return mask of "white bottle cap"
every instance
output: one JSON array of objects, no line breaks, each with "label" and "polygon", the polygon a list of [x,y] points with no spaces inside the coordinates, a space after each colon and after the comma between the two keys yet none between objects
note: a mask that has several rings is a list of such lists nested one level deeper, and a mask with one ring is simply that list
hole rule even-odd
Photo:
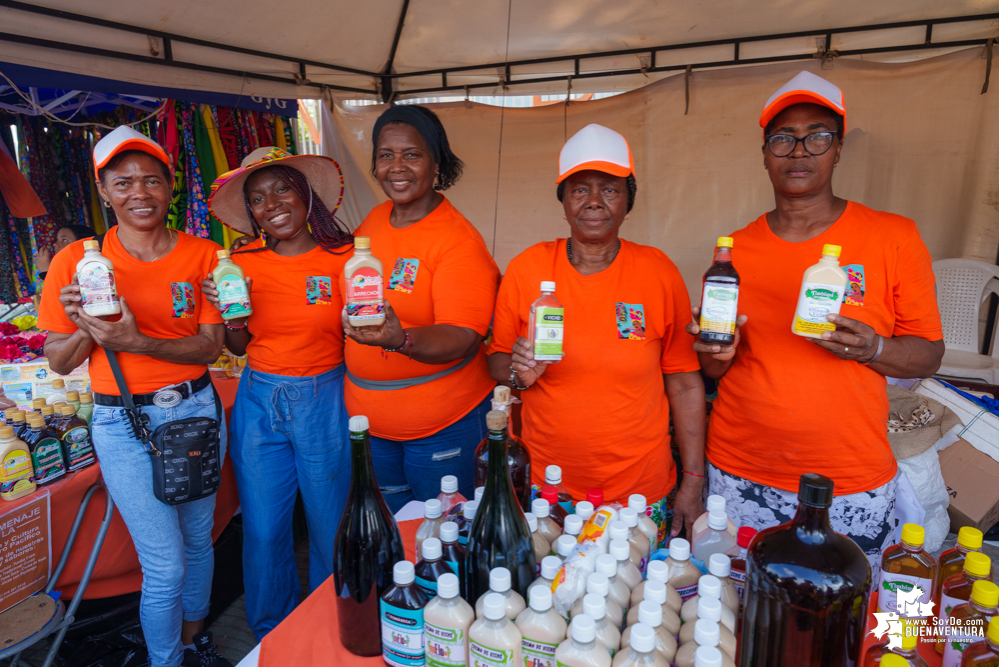
[{"label": "white bottle cap", "polygon": [[647,507],[647,501],[645,496],[640,494],[631,494],[628,499],[628,507],[635,510],[639,514],[645,514]]},{"label": "white bottle cap", "polygon": [[457,523],[450,521],[448,521],[441,524],[440,531],[440,539],[442,543],[453,543],[458,541],[458,537],[459,529]]},{"label": "white bottle cap", "polygon": [[589,643],[595,641],[595,622],[593,618],[584,613],[576,615],[572,620],[571,625],[571,638],[580,643]]},{"label": "white bottle cap", "polygon": [[609,578],[617,576],[617,563],[615,559],[608,554],[602,554],[597,557],[595,571]]},{"label": "white bottle cap", "polygon": [[722,610],[720,600],[706,597],[699,597],[697,607],[697,618],[702,618],[716,622],[720,622]]},{"label": "white bottle cap", "polygon": [[563,534],[557,538],[555,546],[557,554],[563,559],[568,557],[577,543],[575,536]]},{"label": "white bottle cap", "polygon": [[543,613],[552,608],[552,593],[549,587],[540,585],[533,588],[530,592],[530,608],[536,612]]},{"label": "white bottle cap", "polygon": [[496,567],[491,570],[489,576],[489,586],[491,591],[498,593],[502,593],[510,590],[511,586],[511,573],[506,567]]},{"label": "white bottle cap", "polygon": [[531,506],[532,512],[538,519],[548,517],[550,513],[550,505],[548,501],[542,498],[533,499]]},{"label": "white bottle cap", "polygon": [[568,535],[578,536],[582,532],[583,524],[583,519],[575,514],[567,515],[564,520],[564,533]]},{"label": "white bottle cap", "polygon": [[724,511],[720,510],[711,510],[708,515],[708,527],[714,530],[724,530],[727,528],[728,518]]},{"label": "white bottle cap", "polygon": [[429,561],[441,559],[442,553],[442,544],[439,538],[433,537],[424,539],[421,549],[423,559]]},{"label": "white bottle cap", "polygon": [[550,580],[554,580],[557,575],[560,568],[561,568],[562,562],[557,556],[545,556],[541,562],[541,577]]},{"label": "white bottle cap", "polygon": [[656,628],[662,625],[663,617],[663,609],[662,605],[650,600],[644,600],[639,604],[638,617],[639,622],[647,625],[652,628]]},{"label": "white bottle cap", "polygon": [[450,599],[459,596],[459,581],[457,575],[450,573],[446,573],[439,576],[437,581],[438,591],[438,595],[443,599]]},{"label": "white bottle cap", "polygon": [[541,292],[554,292],[556,285],[554,281],[541,281]]},{"label": "white bottle cap", "polygon": [[458,480],[456,476],[452,475],[446,475],[441,478],[441,489],[442,493],[449,494],[456,493],[458,490]]},{"label": "white bottle cap", "polygon": [[709,573],[717,577],[729,577],[731,570],[731,559],[724,554],[716,553],[709,556],[708,567]]},{"label": "white bottle cap", "polygon": [[483,603],[483,614],[486,619],[493,620],[499,620],[506,617],[506,602],[505,597],[498,593],[492,592],[486,594]]},{"label": "white bottle cap", "polygon": [[669,569],[668,564],[664,561],[650,561],[647,567],[647,579],[651,581],[656,581],[667,582],[669,577]]},{"label": "white bottle cap", "polygon": [[629,536],[628,526],[620,519],[611,522],[608,529],[608,534],[612,541],[613,540],[620,539],[627,540]]},{"label": "white bottle cap", "polygon": [[562,471],[560,467],[556,465],[550,465],[546,468],[545,477],[546,484],[553,485],[561,484],[562,480]]},{"label": "white bottle cap", "polygon": [[474,495],[474,501],[480,502],[484,493],[485,487],[481,486],[475,488]]},{"label": "white bottle cap", "polygon": [[405,560],[395,563],[393,570],[393,582],[397,585],[405,585],[412,584],[415,580],[415,567],[413,563]]},{"label": "white bottle cap", "polygon": [[699,646],[695,652],[695,667],[722,667],[723,663],[723,657],[721,652],[717,647],[703,646]]},{"label": "white bottle cap", "polygon": [[666,584],[664,582],[652,580],[647,580],[644,589],[644,599],[651,601],[660,605],[665,604],[667,596]]},{"label": "white bottle cap", "polygon": [[721,581],[716,577],[710,574],[701,576],[698,582],[698,596],[716,599],[720,599],[721,593]]},{"label": "white bottle cap", "polygon": [[705,507],[708,512],[715,511],[725,511],[726,505],[726,501],[724,497],[720,495],[709,495],[706,501]]},{"label": "white bottle cap", "polygon": [[434,519],[439,518],[442,514],[442,504],[440,500],[436,499],[430,499],[425,502],[425,517],[429,519]]},{"label": "white bottle cap", "polygon": [[609,554],[619,562],[631,559],[630,558],[630,545],[625,539],[612,539],[609,546]]},{"label": "white bottle cap", "polygon": [[633,626],[630,635],[630,645],[633,650],[639,653],[649,653],[653,651],[655,646],[655,637],[653,628],[641,622]]},{"label": "white bottle cap", "polygon": [[603,574],[595,572],[587,575],[587,584],[586,589],[587,593],[592,593],[604,597],[608,595],[609,591],[609,579]]},{"label": "white bottle cap", "polygon": [[599,621],[606,616],[606,601],[604,597],[598,594],[590,593],[583,596],[583,605],[584,613],[592,617],[595,621]]},{"label": "white bottle cap", "polygon": [[537,518],[532,512],[526,512],[525,516],[531,533],[535,533],[538,529],[538,525]]},{"label": "white bottle cap", "polygon": [[699,619],[695,622],[694,637],[694,641],[700,646],[717,646],[720,641],[720,627],[718,623],[707,619]]},{"label": "white bottle cap", "polygon": [[584,500],[575,505],[575,515],[580,517],[584,521],[589,520],[595,512],[595,509],[592,503]]},{"label": "white bottle cap", "polygon": [[669,557],[676,561],[687,561],[690,557],[690,544],[686,539],[680,538],[673,538],[669,544]]},{"label": "white bottle cap", "polygon": [[637,526],[638,522],[637,512],[633,509],[628,507],[620,510],[619,514],[620,518],[627,527],[632,528]]},{"label": "white bottle cap", "polygon": [[349,417],[348,427],[348,431],[357,433],[367,431],[369,430],[369,421],[367,417],[362,415]]},{"label": "white bottle cap", "polygon": [[463,508],[463,515],[467,521],[472,521],[476,514],[479,504],[476,500],[469,500],[464,503]]}]

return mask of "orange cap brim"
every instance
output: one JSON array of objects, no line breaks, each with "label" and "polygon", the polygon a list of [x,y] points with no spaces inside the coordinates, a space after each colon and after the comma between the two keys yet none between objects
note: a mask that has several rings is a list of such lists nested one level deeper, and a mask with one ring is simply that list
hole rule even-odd
[{"label": "orange cap brim", "polygon": [[569,176],[575,173],[586,170],[593,170],[602,172],[621,177],[626,177],[633,174],[634,170],[631,166],[626,167],[616,163],[601,161],[589,161],[573,167],[557,178],[556,184],[559,184]]},{"label": "orange cap brim", "polygon": [[99,170],[103,168],[118,154],[127,150],[140,150],[162,161],[170,168],[171,164],[168,156],[160,146],[151,140],[131,139],[121,143],[100,163],[95,165],[95,177],[99,179]]},{"label": "orange cap brim", "polygon": [[827,108],[844,117],[844,133],[846,129],[846,113],[845,108],[841,109],[826,98],[813,92],[805,90],[793,90],[780,96],[764,109],[759,122],[761,128],[765,128],[774,118],[787,108],[796,104],[805,103],[817,104]]}]

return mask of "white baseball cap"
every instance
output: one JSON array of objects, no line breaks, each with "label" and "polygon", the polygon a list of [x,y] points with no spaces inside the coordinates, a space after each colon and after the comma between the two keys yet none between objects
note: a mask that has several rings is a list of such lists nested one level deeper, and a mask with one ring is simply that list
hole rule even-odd
[{"label": "white baseball cap", "polygon": [[844,97],[841,89],[825,79],[807,71],[802,71],[776,91],[768,100],[763,110],[759,123],[762,128],[766,127],[769,122],[785,109],[793,105],[801,103],[811,103],[824,106],[843,116],[844,122],[844,131],[846,126],[846,113]]},{"label": "white baseball cap", "polygon": [[559,161],[559,176],[555,183],[560,183],[570,175],[583,170],[595,170],[622,177],[634,174],[634,161],[627,141],[620,133],[598,124],[590,124],[580,130],[567,141],[561,151]]},{"label": "white baseball cap", "polygon": [[114,156],[126,150],[138,150],[148,153],[170,167],[170,160],[164,149],[157,143],[148,137],[128,126],[123,125],[115,129],[100,139],[94,148],[95,177],[98,177],[99,170],[107,165]]}]

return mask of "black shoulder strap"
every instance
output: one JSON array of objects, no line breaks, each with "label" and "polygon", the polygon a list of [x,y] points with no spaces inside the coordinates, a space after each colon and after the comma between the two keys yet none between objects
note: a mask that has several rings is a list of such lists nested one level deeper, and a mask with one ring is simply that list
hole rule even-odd
[{"label": "black shoulder strap", "polygon": [[130,392],[114,351],[107,348],[102,348],[106,355],[117,385],[130,422],[130,429],[135,437],[142,443],[149,453],[159,453],[150,442],[149,433],[136,409]]},{"label": "black shoulder strap", "polygon": [[95,236],[93,240],[97,241],[100,250],[103,250],[103,245],[104,239],[106,235],[106,232]]}]

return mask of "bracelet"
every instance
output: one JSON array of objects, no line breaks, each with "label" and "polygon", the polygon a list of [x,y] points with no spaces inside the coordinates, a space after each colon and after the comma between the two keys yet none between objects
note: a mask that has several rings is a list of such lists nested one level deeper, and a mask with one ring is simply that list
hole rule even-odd
[{"label": "bracelet", "polygon": [[224,324],[227,330],[232,331],[241,331],[246,330],[248,325],[248,321],[245,321],[242,326],[235,327],[230,324],[229,321],[224,321]]},{"label": "bracelet", "polygon": [[[404,340],[402,344],[396,348],[384,348],[385,352],[391,353],[401,352],[407,348],[407,346],[411,346],[411,338],[409,333],[407,329],[403,329],[404,336]],[[410,357],[411,359],[411,354],[409,354]]]},{"label": "bracelet", "polygon": [[689,475],[703,479],[707,479],[706,475],[699,474],[691,472],[692,471],[683,470],[681,471],[683,475]]},{"label": "bracelet", "polygon": [[516,389],[520,391],[525,391],[530,388],[530,385],[526,386],[520,386],[517,381],[517,374],[511,363],[510,381],[511,385]]},{"label": "bracelet", "polygon": [[879,358],[883,351],[884,341],[884,337],[878,334],[879,340],[877,350],[871,359],[865,362],[862,362],[863,365],[869,365],[875,362]]}]

